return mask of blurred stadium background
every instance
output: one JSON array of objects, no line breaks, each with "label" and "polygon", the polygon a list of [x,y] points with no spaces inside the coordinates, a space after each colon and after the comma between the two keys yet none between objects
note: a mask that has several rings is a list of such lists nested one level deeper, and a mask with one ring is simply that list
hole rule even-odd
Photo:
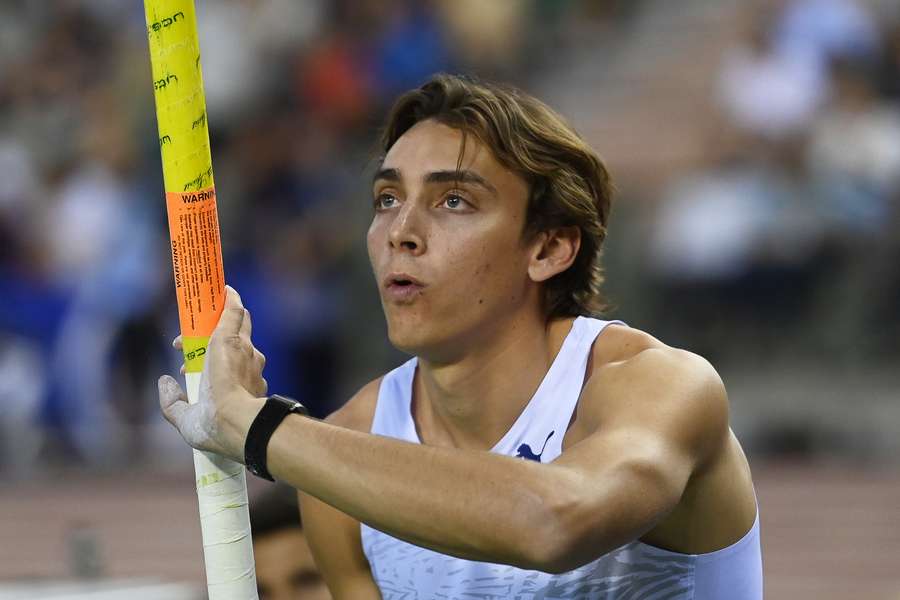
[{"label": "blurred stadium background", "polygon": [[[270,388],[305,400],[320,417],[402,357],[387,345],[378,297],[369,274],[363,236],[371,213],[366,182],[380,120],[393,96],[440,70],[514,82],[566,114],[609,163],[619,188],[606,256],[612,315],[677,345],[703,353],[719,368],[731,393],[733,425],[751,458],[761,507],[767,599],[900,599],[900,4],[892,0],[198,0],[198,13],[227,275],[254,315],[254,341],[267,354]],[[2,1],[0,17],[0,598],[121,598],[202,598],[203,569],[189,450],[158,414],[155,381],[161,372],[176,372],[181,358],[168,346],[177,328],[142,3],[113,0]]]}]

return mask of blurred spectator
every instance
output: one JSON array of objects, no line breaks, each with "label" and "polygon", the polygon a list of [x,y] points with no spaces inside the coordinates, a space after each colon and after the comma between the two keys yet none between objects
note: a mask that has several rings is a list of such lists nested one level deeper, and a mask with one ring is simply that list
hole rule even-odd
[{"label": "blurred spectator", "polygon": [[729,348],[737,348],[743,361],[774,355],[787,327],[800,327],[809,321],[805,313],[825,262],[823,218],[805,168],[803,148],[789,145],[780,148],[755,145],[721,150],[720,162],[676,180],[663,196],[651,236],[651,259],[656,280],[659,305],[656,321],[662,335],[670,334],[674,344],[683,344],[713,358],[728,358]]},{"label": "blurred spectator", "polygon": [[302,528],[296,490],[281,484],[267,487],[265,492],[250,501],[250,513],[259,600],[329,600],[331,596],[315,564]]},{"label": "blurred spectator", "polygon": [[333,124],[339,127],[350,127],[360,124],[368,114],[372,83],[369,79],[366,67],[357,49],[345,36],[336,35],[312,50],[301,59],[298,69],[297,94],[305,101],[308,108],[323,124]]},{"label": "blurred spectator", "polygon": [[386,26],[374,42],[370,64],[370,76],[382,104],[387,105],[400,93],[420,84],[433,73],[453,69],[453,59],[446,41],[445,25],[441,22],[429,3],[403,1],[395,4],[396,8],[387,21]]},{"label": "blurred spectator", "polygon": [[446,0],[438,3],[439,10],[448,27],[453,46],[460,49],[459,56],[468,65],[480,72],[504,72],[512,66],[517,66],[523,57],[521,53],[527,26],[528,11],[531,7],[529,3],[516,0],[502,0],[486,3],[475,0]]},{"label": "blurred spectator", "polygon": [[840,228],[844,230],[867,232],[875,231],[889,226],[890,204],[900,187],[900,109],[883,101],[878,96],[871,62],[846,59],[835,59],[833,68],[834,96],[813,129],[809,149],[809,160],[813,175],[823,183],[822,187]]},{"label": "blurred spectator", "polygon": [[[807,158],[815,185],[829,224],[829,237],[838,257],[833,266],[833,284],[823,290],[823,300],[818,311],[831,321],[830,336],[819,335],[822,346],[858,362],[868,355],[877,356],[885,351],[896,352],[898,348],[896,308],[900,299],[900,269],[896,258],[900,253],[900,239],[896,225],[900,216],[900,107],[896,102],[879,96],[874,64],[869,59],[833,59],[832,71],[835,93],[812,131]],[[845,339],[855,339],[854,344],[846,344]]]},{"label": "blurred spectator", "polygon": [[197,15],[198,36],[200,41],[204,84],[209,122],[226,123],[240,121],[265,92],[265,77],[274,70],[265,65],[257,47],[253,46],[248,25],[252,15],[251,5],[241,0],[222,0],[203,4]]},{"label": "blurred spectator", "polygon": [[718,98],[725,116],[739,130],[771,140],[777,140],[801,133],[808,127],[827,94],[827,78],[819,63],[807,53],[781,52],[772,37],[771,28],[772,14],[761,12],[748,20],[744,41],[725,52],[718,83]]},{"label": "blurred spectator", "polygon": [[5,335],[0,332],[0,404],[3,408],[0,418],[0,465],[18,474],[30,474],[35,466],[42,439],[35,427],[46,384],[46,375],[39,350],[36,344],[24,338]]},{"label": "blurred spectator", "polygon": [[890,21],[886,31],[882,55],[879,64],[878,77],[880,90],[883,95],[896,103],[900,101],[900,13]]},{"label": "blurred spectator", "polygon": [[774,27],[773,33],[780,52],[810,57],[824,65],[834,58],[872,58],[879,49],[879,32],[875,21],[867,9],[855,0],[789,0]]}]

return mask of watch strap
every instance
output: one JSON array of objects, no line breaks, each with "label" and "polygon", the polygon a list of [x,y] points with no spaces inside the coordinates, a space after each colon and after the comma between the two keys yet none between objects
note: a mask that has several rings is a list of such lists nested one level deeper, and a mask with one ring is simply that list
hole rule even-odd
[{"label": "watch strap", "polygon": [[293,399],[278,395],[267,396],[265,403],[251,424],[246,437],[244,451],[244,461],[248,470],[255,475],[274,482],[274,480],[267,468],[267,448],[271,437],[276,429],[289,414],[300,414],[308,417],[308,411],[302,404]]}]

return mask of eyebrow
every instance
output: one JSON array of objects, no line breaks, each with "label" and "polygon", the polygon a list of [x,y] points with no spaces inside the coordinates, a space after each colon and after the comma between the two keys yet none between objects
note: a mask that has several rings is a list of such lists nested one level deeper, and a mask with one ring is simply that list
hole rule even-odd
[{"label": "eyebrow", "polygon": [[[470,170],[443,170],[428,173],[423,180],[427,183],[470,183],[481,187],[493,194],[497,195],[497,190],[491,183],[481,176]],[[400,182],[402,178],[399,169],[393,168],[381,168],[375,174],[373,178],[373,183],[382,180],[394,182]]]}]

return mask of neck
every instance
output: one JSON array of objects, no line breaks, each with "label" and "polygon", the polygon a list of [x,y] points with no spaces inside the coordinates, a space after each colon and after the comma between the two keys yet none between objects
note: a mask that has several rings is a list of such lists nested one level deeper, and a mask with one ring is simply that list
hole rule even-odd
[{"label": "neck", "polygon": [[511,427],[534,394],[553,361],[571,325],[572,319],[547,322],[541,315],[522,315],[504,320],[488,331],[480,331],[479,337],[470,344],[471,350],[461,354],[457,360],[439,362],[420,357],[414,392],[413,410],[416,424],[425,443],[483,450],[492,448]]}]

